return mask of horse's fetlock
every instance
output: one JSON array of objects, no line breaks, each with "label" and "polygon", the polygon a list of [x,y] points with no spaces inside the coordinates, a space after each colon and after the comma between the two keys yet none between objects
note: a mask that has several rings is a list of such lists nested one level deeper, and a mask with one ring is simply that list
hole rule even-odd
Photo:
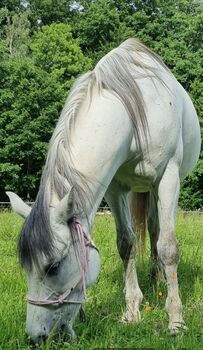
[{"label": "horse's fetlock", "polygon": [[182,309],[183,309],[181,301],[179,297],[180,296],[176,296],[170,297],[168,295],[167,299],[166,297],[165,308],[167,312],[169,315],[180,314],[182,313]]},{"label": "horse's fetlock", "polygon": [[126,292],[125,299],[127,304],[130,303],[137,303],[135,304],[140,305],[143,299],[143,294],[140,289],[133,292],[132,291],[129,293]]}]

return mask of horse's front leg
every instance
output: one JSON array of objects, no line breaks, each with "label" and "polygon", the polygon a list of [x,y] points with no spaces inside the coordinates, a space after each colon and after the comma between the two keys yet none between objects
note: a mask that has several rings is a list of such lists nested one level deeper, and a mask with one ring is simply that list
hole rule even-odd
[{"label": "horse's front leg", "polygon": [[138,282],[137,274],[135,264],[135,257],[136,253],[135,246],[135,242],[131,244],[129,257],[124,259],[123,254],[125,250],[125,249],[124,245],[120,244],[119,252],[124,264],[124,275],[125,287],[124,289],[126,305],[126,310],[123,315],[122,317],[122,321],[125,322],[133,322],[137,323],[141,320],[140,311],[140,305],[142,301],[143,297],[143,295],[140,289]]},{"label": "horse's front leg", "polygon": [[111,209],[115,219],[117,234],[117,245],[119,253],[124,265],[124,279],[125,285],[124,289],[126,305],[126,310],[122,317],[122,321],[127,322],[139,322],[141,318],[139,308],[143,298],[143,295],[140,289],[138,282],[137,274],[135,264],[136,244],[136,240],[134,232],[132,227],[132,223],[128,199],[128,192],[122,190],[120,186],[114,181],[113,181],[109,187],[105,197]]},{"label": "horse's front leg", "polygon": [[158,190],[158,210],[160,230],[159,238],[157,244],[158,255],[164,267],[168,290],[168,293],[165,306],[169,316],[169,329],[171,333],[175,333],[182,328],[185,328],[182,312],[182,304],[180,299],[177,274],[178,258],[178,244],[175,235],[175,227],[176,211],[179,194],[179,170],[178,166],[174,161],[170,161],[160,182]]}]

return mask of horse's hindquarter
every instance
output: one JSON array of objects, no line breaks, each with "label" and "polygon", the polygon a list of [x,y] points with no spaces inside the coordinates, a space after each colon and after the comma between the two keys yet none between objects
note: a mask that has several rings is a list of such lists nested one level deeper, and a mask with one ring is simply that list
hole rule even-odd
[{"label": "horse's hindquarter", "polygon": [[[149,191],[153,186],[155,182],[159,181],[169,161],[174,158],[180,168],[180,172],[185,174],[193,167],[198,157],[198,145],[195,144],[197,138],[197,133],[193,137],[193,124],[197,125],[195,111],[191,107],[192,105],[185,91],[171,75],[164,72],[162,78],[164,83],[154,78],[141,78],[137,80],[144,98],[149,132],[148,139],[148,148],[143,141],[142,149],[143,147],[144,160],[139,160],[139,153],[133,135],[133,130],[126,109],[119,99],[109,92],[105,90],[100,94],[94,90],[91,102],[88,100],[84,103],[77,117],[75,126],[72,136],[74,140],[74,147],[73,152],[75,160],[76,168],[86,175],[92,178],[98,179],[105,184],[109,183],[114,175],[119,182],[130,187],[134,191]],[[190,105],[190,110],[185,106]]]},{"label": "horse's hindquarter", "polygon": [[[124,182],[127,180],[132,190],[137,192],[141,191],[149,191],[157,180],[162,174],[169,160],[174,154],[176,151],[180,135],[181,120],[180,115],[181,113],[179,104],[176,107],[176,102],[173,94],[161,82],[156,79],[144,78],[146,79],[139,79],[138,82],[144,98],[149,133],[148,134],[148,147],[143,140],[142,146],[143,152],[143,159],[139,159],[137,156],[136,144],[134,140],[131,145],[131,154],[129,159],[118,171],[116,177],[120,182]],[[164,79],[170,90],[174,91],[175,87],[175,83],[173,79],[170,78],[168,74],[165,74],[168,80]]]},{"label": "horse's hindquarter", "polygon": [[159,181],[169,161],[172,160],[176,162],[180,169],[180,177],[185,176],[195,165],[199,155],[200,142],[199,133],[199,125],[195,110],[189,97],[185,91],[175,79],[164,73],[163,78],[166,86],[160,81],[148,79],[140,79],[139,85],[144,96],[147,119],[149,129],[148,148],[143,141],[143,148],[144,160],[139,160],[134,139],[131,145],[130,155],[128,160],[121,166],[116,175],[117,180],[121,183],[128,184],[133,191],[138,192],[143,192],[148,191],[154,186],[155,182]]},{"label": "horse's hindquarter", "polygon": [[182,97],[183,101],[182,122],[182,129],[183,151],[183,158],[182,163],[180,169],[180,177],[183,178],[194,168],[197,162],[200,153],[201,139],[200,131],[200,127],[197,115],[191,100],[186,92],[180,84],[179,84],[178,88]]}]

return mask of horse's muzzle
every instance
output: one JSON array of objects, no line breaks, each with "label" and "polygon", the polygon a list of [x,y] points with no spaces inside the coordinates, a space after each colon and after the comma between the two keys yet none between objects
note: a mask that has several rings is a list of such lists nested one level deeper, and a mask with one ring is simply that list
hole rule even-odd
[{"label": "horse's muzzle", "polygon": [[38,333],[30,335],[28,335],[29,341],[32,344],[36,346],[39,345],[41,345],[46,342],[49,337],[53,340],[61,341],[70,340],[70,339],[73,340],[77,337],[76,336],[71,324],[69,323],[65,323],[67,324],[61,324],[59,328],[57,328],[55,332],[53,330],[49,333],[44,326],[41,331]]}]

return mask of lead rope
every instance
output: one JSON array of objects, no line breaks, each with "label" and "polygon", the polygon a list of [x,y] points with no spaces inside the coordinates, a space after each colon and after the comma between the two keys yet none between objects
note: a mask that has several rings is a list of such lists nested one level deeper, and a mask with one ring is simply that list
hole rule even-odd
[{"label": "lead rope", "polygon": [[[82,259],[81,264],[82,262],[82,269],[83,271],[82,276],[82,280],[84,296],[86,299],[86,284],[87,270],[88,264],[87,259],[88,259],[87,255],[87,251],[86,247],[91,244],[91,242],[86,235],[82,228],[82,226],[79,221],[75,218],[74,217],[74,222],[76,231],[79,239],[80,245],[81,255]],[[81,304],[81,307],[79,313],[81,323],[86,321],[86,316],[83,308]]]},{"label": "lead rope", "polygon": [[90,245],[91,243],[86,234],[83,230],[81,223],[75,218],[73,220],[79,241],[80,245],[81,260],[82,276],[82,280],[83,290],[85,298],[86,298],[86,283],[87,273],[88,263],[87,259],[88,259],[87,255],[87,251],[86,247]]}]

